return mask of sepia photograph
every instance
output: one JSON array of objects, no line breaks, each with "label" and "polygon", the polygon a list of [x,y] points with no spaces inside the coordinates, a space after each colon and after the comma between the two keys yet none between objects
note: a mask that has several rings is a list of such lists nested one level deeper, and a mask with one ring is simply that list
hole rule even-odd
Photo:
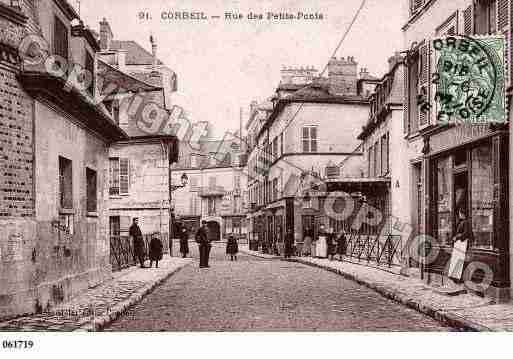
[{"label": "sepia photograph", "polygon": [[491,346],[482,335],[462,332],[499,332],[488,339],[500,338],[513,329],[513,223],[509,205],[513,199],[510,126],[513,67],[513,0],[145,0],[0,0],[0,355],[57,353],[65,341],[68,355],[102,348],[102,355],[134,355],[145,347],[183,347],[172,355],[207,357],[219,346],[235,357],[339,355],[368,356],[380,346],[408,346],[419,355],[433,343],[443,356],[442,341],[468,339],[464,348]]}]

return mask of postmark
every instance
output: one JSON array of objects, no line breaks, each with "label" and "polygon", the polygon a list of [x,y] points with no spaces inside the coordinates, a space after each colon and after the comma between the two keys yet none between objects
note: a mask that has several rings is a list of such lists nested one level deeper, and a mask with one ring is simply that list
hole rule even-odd
[{"label": "postmark", "polygon": [[501,35],[477,36],[455,35],[445,37],[435,38],[432,42],[432,50],[434,54],[434,62],[432,78],[436,118],[438,123],[469,122],[473,123],[494,122],[504,122],[507,117],[506,106],[505,63],[505,38]]}]

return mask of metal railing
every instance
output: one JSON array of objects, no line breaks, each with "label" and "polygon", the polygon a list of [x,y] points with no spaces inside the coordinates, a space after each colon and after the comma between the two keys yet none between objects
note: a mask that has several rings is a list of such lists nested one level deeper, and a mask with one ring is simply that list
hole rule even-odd
[{"label": "metal railing", "polygon": [[364,234],[351,232],[351,233],[346,235],[346,242],[345,255],[356,259],[359,261],[367,261],[367,263],[374,262],[378,265],[387,265],[390,267],[393,265],[401,265],[403,253],[403,242],[401,236],[389,234],[385,236],[381,236],[373,234]]},{"label": "metal railing", "polygon": [[[133,240],[127,235],[110,235],[110,261],[113,271],[117,271],[136,265],[136,260],[133,247]],[[163,245],[163,253],[169,253],[169,248],[168,233],[153,232],[155,233],[144,234],[143,237],[145,247],[144,251],[146,260],[148,257],[150,241],[154,236],[159,236]]]}]

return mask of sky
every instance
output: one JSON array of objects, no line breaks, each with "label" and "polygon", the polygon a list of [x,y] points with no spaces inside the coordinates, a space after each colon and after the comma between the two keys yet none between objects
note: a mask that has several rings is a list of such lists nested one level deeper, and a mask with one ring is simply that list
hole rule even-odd
[{"label": "sky", "polygon": [[[178,75],[178,91],[172,97],[174,103],[186,110],[191,121],[209,121],[214,127],[214,137],[222,137],[225,130],[233,131],[239,128],[240,107],[243,107],[243,120],[247,120],[251,100],[261,101],[271,96],[279,82],[281,66],[313,66],[320,70],[324,68],[360,5],[362,0],[319,0],[315,2],[302,0],[265,0],[261,1],[205,0],[112,0],[108,1],[80,0],[80,13],[84,22],[92,28],[98,30],[100,20],[105,17],[109,21],[116,40],[134,40],[150,51],[149,37],[152,33],[158,43],[158,57]],[[368,0],[336,56],[353,56],[358,63],[359,68],[366,67],[372,75],[381,76],[388,70],[387,59],[396,51],[403,50],[402,31],[404,9],[402,0]],[[220,19],[210,19],[205,21],[163,20],[160,15],[164,11],[187,11],[204,12],[207,16],[220,15]],[[300,12],[324,15],[322,20],[291,20],[269,21],[265,18],[267,12],[296,14]],[[245,16],[242,20],[225,20],[225,12],[241,13]],[[250,20],[246,18],[249,12],[262,13],[265,20]],[[150,14],[151,19],[140,20],[141,12]],[[68,1],[78,9],[78,0]]]}]

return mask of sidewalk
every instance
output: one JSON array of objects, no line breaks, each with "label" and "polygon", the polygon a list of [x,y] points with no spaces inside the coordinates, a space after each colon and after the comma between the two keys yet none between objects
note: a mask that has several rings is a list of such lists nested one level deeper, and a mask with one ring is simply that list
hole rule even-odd
[{"label": "sidewalk", "polygon": [[[307,265],[318,267],[341,275],[360,284],[372,289],[384,296],[425,314],[449,326],[463,330],[474,331],[513,331],[513,304],[494,304],[488,299],[471,294],[463,294],[456,296],[448,296],[435,292],[432,287],[424,283],[418,278],[401,275],[398,271],[391,270],[383,265],[382,269],[365,265],[364,261],[359,264],[355,262],[321,259],[306,257],[295,257],[290,260]],[[258,252],[251,251],[245,247],[241,247],[241,251],[247,254],[264,258],[284,259],[282,257],[262,254]]]},{"label": "sidewalk", "polygon": [[60,305],[54,308],[48,313],[21,317],[11,320],[0,322],[0,331],[91,331],[100,330],[118,317],[130,307],[138,302],[158,285],[170,276],[192,262],[191,259],[172,258],[168,256],[159,262],[159,268],[144,269],[137,267],[131,267],[113,274],[113,279],[104,283],[81,294],[69,302]]}]

